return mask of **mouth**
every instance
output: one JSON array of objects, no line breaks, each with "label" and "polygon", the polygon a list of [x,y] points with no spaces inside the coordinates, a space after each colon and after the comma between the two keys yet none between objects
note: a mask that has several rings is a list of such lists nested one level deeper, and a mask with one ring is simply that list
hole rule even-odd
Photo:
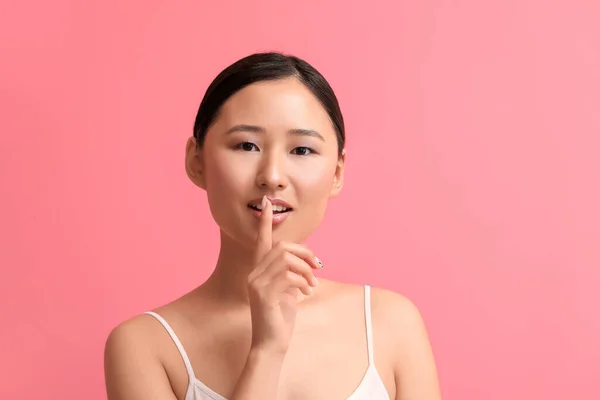
[{"label": "mouth", "polygon": [[[269,198],[270,203],[271,201],[273,212],[273,226],[278,225],[285,221],[291,214],[294,209],[287,203],[282,200]],[[247,205],[250,211],[256,218],[260,219],[262,215],[262,198],[251,201],[248,205]]]},{"label": "mouth", "polygon": [[[292,211],[293,209],[290,207],[288,207],[280,205],[274,205],[272,206],[273,210],[273,214],[280,214]],[[248,204],[248,207],[256,211],[261,212],[262,212],[262,205],[260,204]]]}]

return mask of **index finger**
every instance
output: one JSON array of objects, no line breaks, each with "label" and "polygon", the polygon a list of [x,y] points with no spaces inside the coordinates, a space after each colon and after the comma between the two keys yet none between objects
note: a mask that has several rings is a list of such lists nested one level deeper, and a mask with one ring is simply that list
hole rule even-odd
[{"label": "index finger", "polygon": [[262,202],[262,208],[259,225],[256,247],[256,262],[258,262],[264,258],[267,253],[272,249],[272,227],[273,211],[271,202],[264,195]]}]

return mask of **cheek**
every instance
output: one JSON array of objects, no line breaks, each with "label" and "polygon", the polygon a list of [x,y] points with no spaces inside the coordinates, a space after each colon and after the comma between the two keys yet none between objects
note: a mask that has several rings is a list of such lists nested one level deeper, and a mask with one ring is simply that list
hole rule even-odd
[{"label": "cheek", "polygon": [[335,166],[325,165],[316,165],[313,167],[307,167],[302,169],[301,173],[297,175],[296,184],[299,200],[311,203],[316,203],[327,202],[329,197],[333,182],[335,170]]},{"label": "cheek", "polygon": [[230,219],[235,217],[242,201],[246,200],[247,193],[254,181],[252,174],[252,169],[247,165],[239,165],[239,160],[234,157],[227,157],[227,154],[216,154],[219,152],[214,152],[214,157],[211,157],[206,160],[206,191],[211,212],[217,223],[226,225],[230,224]]},{"label": "cheek", "polygon": [[252,183],[251,170],[247,165],[240,165],[239,159],[235,157],[229,157],[225,154],[223,155],[215,154],[215,157],[207,158],[206,177],[207,191],[210,193],[223,194],[228,198],[234,197],[231,195],[239,192],[243,192],[248,185]]},{"label": "cheek", "polygon": [[300,208],[298,214],[294,220],[296,224],[293,240],[299,242],[304,241],[307,237],[311,235],[320,224],[325,214],[333,183],[335,167],[324,165],[319,166],[315,165],[314,167],[305,166],[302,170],[302,174],[298,174],[294,180],[293,184],[295,191],[297,201]]}]

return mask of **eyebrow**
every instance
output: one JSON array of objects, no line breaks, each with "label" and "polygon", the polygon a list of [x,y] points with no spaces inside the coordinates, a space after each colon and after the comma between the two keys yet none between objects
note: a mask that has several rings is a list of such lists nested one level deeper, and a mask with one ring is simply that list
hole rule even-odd
[{"label": "eyebrow", "polygon": [[[226,131],[226,134],[230,134],[236,132],[244,132],[265,133],[266,129],[262,127],[253,125],[242,124],[240,125],[236,125]],[[296,136],[308,136],[317,138],[321,140],[321,141],[325,141],[324,137],[319,133],[315,130],[309,129],[296,128],[288,131],[288,134]]]}]

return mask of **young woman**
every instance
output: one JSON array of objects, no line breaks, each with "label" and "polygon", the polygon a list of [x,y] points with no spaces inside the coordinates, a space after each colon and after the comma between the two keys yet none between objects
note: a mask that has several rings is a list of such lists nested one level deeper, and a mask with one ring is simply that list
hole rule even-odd
[{"label": "young woman", "polygon": [[217,264],[211,277],[196,289],[169,304],[120,324],[110,333],[105,350],[105,376],[109,400],[241,400],[298,399],[323,400],[342,399],[365,400],[440,400],[436,369],[424,324],[416,307],[403,296],[386,290],[341,283],[315,278],[323,264],[302,242],[315,230],[323,218],[328,201],[342,190],[346,156],[344,122],[335,94],[323,76],[304,60],[274,52],[250,55],[225,69],[208,88],[197,114],[193,135],[186,145],[186,172],[193,183],[206,191],[211,213],[220,228],[221,247]]}]

